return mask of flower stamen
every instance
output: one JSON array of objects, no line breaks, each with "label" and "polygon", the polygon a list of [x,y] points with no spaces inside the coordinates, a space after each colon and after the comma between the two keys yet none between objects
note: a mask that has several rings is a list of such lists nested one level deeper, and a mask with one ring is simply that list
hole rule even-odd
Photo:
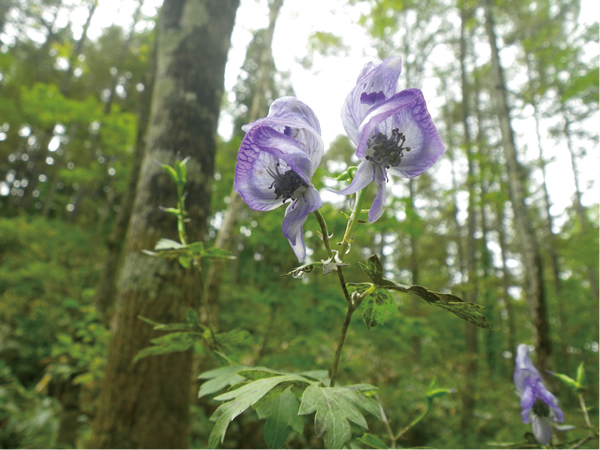
[{"label": "flower stamen", "polygon": [[308,188],[308,184],[303,181],[303,180],[294,170],[290,169],[281,174],[279,168],[281,164],[277,163],[274,170],[270,168],[266,169],[267,173],[273,178],[273,182],[269,187],[269,189],[273,189],[277,199],[283,197],[282,203],[285,203],[288,199],[295,200],[301,196]]},{"label": "flower stamen", "polygon": [[373,163],[383,166],[387,169],[391,167],[396,167],[400,165],[404,150],[408,152],[412,149],[403,146],[406,140],[405,134],[399,132],[398,128],[392,129],[392,136],[389,137],[379,131],[371,140],[370,138],[367,142],[368,148],[372,150],[372,154],[365,157],[368,160]]}]

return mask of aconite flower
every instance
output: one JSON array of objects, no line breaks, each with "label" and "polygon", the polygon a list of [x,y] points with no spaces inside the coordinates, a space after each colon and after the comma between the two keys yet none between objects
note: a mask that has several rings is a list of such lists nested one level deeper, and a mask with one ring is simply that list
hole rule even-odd
[{"label": "aconite flower", "polygon": [[260,211],[269,211],[288,204],[282,224],[283,235],[288,239],[299,262],[303,262],[306,253],[303,235],[303,226],[308,215],[321,207],[322,203],[318,192],[312,184],[311,179],[322,158],[324,148],[320,133],[320,125],[312,109],[294,97],[283,97],[276,100],[271,106],[267,117],[242,127],[247,132],[240,146],[235,171],[234,188],[250,208]]},{"label": "aconite flower", "polygon": [[557,399],[545,386],[538,371],[534,366],[530,358],[528,346],[524,344],[520,344],[517,349],[517,353],[514,376],[514,381],[517,392],[521,399],[522,417],[523,423],[531,423],[534,435],[537,441],[543,445],[547,445],[550,441],[552,434],[552,427],[554,422],[564,422],[564,414],[560,407]]},{"label": "aconite flower", "polygon": [[360,191],[373,181],[380,186],[369,212],[369,222],[373,222],[380,218],[385,208],[386,186],[390,173],[400,177],[412,178],[421,174],[431,167],[444,153],[445,148],[428,112],[422,92],[418,89],[411,88],[397,92],[398,77],[401,71],[401,57],[395,56],[382,61],[372,62],[366,65],[359,76],[356,85],[346,98],[341,114],[344,127],[348,136],[356,145],[356,156],[361,160],[351,184],[337,193],[347,195]]}]

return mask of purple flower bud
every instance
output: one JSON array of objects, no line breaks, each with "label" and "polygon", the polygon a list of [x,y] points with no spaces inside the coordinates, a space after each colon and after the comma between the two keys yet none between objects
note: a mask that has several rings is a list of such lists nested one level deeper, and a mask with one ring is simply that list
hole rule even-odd
[{"label": "purple flower bud", "polygon": [[431,167],[445,152],[445,148],[428,112],[422,92],[418,89],[407,89],[397,93],[397,83],[401,68],[401,57],[395,56],[382,61],[372,62],[366,65],[359,76],[356,85],[347,97],[342,110],[342,121],[347,134],[357,146],[356,155],[361,161],[354,179],[350,185],[337,193],[347,195],[360,191],[373,181],[379,185],[379,190],[369,213],[369,221],[374,222],[382,215],[385,206],[386,184],[388,180],[388,173],[405,178],[412,178],[421,174]]},{"label": "purple flower bud", "polygon": [[320,125],[314,113],[307,105],[292,97],[284,97],[278,99],[271,105],[268,116],[244,127],[246,134],[240,146],[235,170],[234,187],[251,209],[262,211],[268,211],[289,203],[281,227],[300,263],[304,260],[306,251],[303,236],[303,226],[308,215],[321,207],[322,203],[318,192],[312,184],[311,179],[322,158],[324,148],[320,133]]}]

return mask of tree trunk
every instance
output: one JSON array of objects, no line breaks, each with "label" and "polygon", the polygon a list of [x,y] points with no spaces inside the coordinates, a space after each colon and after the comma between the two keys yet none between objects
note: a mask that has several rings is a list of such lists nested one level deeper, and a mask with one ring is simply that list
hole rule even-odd
[{"label": "tree trunk", "polygon": [[[145,88],[140,97],[137,137],[132,170],[129,182],[121,200],[119,211],[116,218],[114,227],[106,242],[107,248],[107,254],[94,300],[94,307],[103,318],[108,321],[116,290],[116,280],[122,252],[122,247],[126,236],[135,198],[136,191],[146,143],[145,138],[148,126],[156,66],[156,45],[155,43],[151,64],[145,82]],[[114,84],[105,108],[105,113],[110,112],[109,102],[113,99]],[[126,51],[132,39],[134,31],[133,26],[124,49]],[[135,23],[142,5],[141,0],[134,19]]]},{"label": "tree trunk", "polygon": [[[259,77],[256,84],[257,88],[253,97],[248,119],[251,123],[262,117],[268,109],[265,99],[265,95],[269,79],[274,75],[266,68],[274,66],[268,62],[272,60],[272,43],[276,21],[284,0],[271,0],[269,4],[269,22],[262,49],[259,59]],[[206,310],[204,320],[211,319],[210,325],[213,329],[218,330],[218,318],[220,289],[224,272],[225,260],[213,260],[209,268],[205,284],[205,304]],[[235,243],[233,235],[240,218],[240,213],[245,210],[243,201],[238,193],[232,189],[228,206],[223,221],[215,240],[215,247],[232,251]]]},{"label": "tree trunk", "polygon": [[[469,89],[466,65],[467,49],[466,34],[466,22],[470,13],[462,6],[461,13],[460,56],[462,101],[461,102],[462,123],[464,138],[463,143],[468,161],[467,186],[469,196],[468,207],[466,245],[466,270],[467,274],[466,301],[473,303],[478,301],[479,291],[477,273],[477,244],[475,236],[476,228],[476,221],[475,166],[472,147],[472,134],[469,122],[471,111],[469,97]],[[469,385],[476,385],[478,381],[478,335],[477,328],[471,324],[466,323],[466,348],[465,375],[469,378]],[[461,431],[466,437],[471,434],[475,404],[475,398],[471,389],[464,389],[462,394],[463,412],[461,420]]]},{"label": "tree trunk", "polygon": [[525,203],[525,185],[522,173],[522,169],[518,161],[514,136],[510,121],[510,110],[507,97],[507,90],[502,67],[500,63],[492,11],[491,0],[485,0],[484,5],[486,30],[490,44],[492,65],[492,75],[496,92],[494,96],[505,155],[510,199],[514,213],[516,230],[519,237],[522,250],[522,263],[526,284],[526,294],[529,302],[535,335],[535,339],[538,367],[543,371],[546,366],[547,358],[551,351],[551,345],[544,287],[542,262],[537,241],[532,227],[528,209]]},{"label": "tree trunk", "polygon": [[171,164],[178,155],[192,157],[188,167],[188,235],[191,242],[204,239],[209,209],[216,143],[215,137],[222,93],[224,71],[238,0],[166,0],[162,8],[157,37],[157,65],[145,154],[130,223],[124,265],[121,272],[117,294],[117,308],[113,322],[114,334],[110,345],[108,362],[90,444],[91,448],[187,448],[192,356],[191,351],[144,358],[133,365],[132,358],[159,335],[137,317],[143,316],[159,322],[182,322],[187,309],[198,309],[201,294],[199,278],[194,271],[185,271],[177,263],[141,254],[142,249],[152,249],[159,238],[177,238],[176,225],[172,217],[160,210],[158,206],[170,206],[176,202],[175,185],[156,162]]},{"label": "tree trunk", "polygon": [[[575,205],[581,228],[582,234],[586,234],[588,227],[586,215],[581,199],[581,190],[579,184],[579,173],[577,165],[576,156],[570,127],[571,123],[564,105],[561,105],[561,111],[563,115],[564,125],[564,133],[567,140],[567,146],[571,159],[574,182],[576,187],[575,198]],[[599,300],[599,286],[598,271],[592,267],[588,267],[588,278],[590,282],[591,290],[594,299],[597,303]]]}]

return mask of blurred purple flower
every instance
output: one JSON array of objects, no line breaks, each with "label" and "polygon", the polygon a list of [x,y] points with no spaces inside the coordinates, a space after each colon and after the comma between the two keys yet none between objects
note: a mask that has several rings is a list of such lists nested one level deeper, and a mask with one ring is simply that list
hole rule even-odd
[{"label": "blurred purple flower", "polygon": [[422,91],[412,88],[397,92],[397,83],[401,68],[401,57],[395,56],[382,61],[372,62],[366,65],[359,76],[356,85],[347,97],[342,110],[342,121],[347,134],[357,147],[356,156],[361,160],[354,178],[350,185],[337,193],[347,195],[360,191],[373,181],[379,185],[379,190],[369,212],[369,222],[373,222],[380,218],[384,210],[388,172],[394,175],[411,179],[421,174],[431,167],[444,153],[445,148],[428,112]]},{"label": "blurred purple flower", "polygon": [[322,158],[324,148],[320,133],[320,125],[312,109],[294,97],[283,97],[276,100],[271,106],[267,117],[242,127],[246,133],[239,150],[233,186],[250,208],[260,211],[269,211],[281,206],[290,200],[282,224],[283,235],[288,239],[299,261],[303,261],[306,253],[303,235],[303,226],[308,215],[321,207],[322,203],[318,192],[311,183],[311,179]]},{"label": "blurred purple flower", "polygon": [[551,440],[553,422],[564,422],[564,415],[555,396],[545,387],[539,373],[530,359],[528,346],[524,344],[520,344],[517,348],[516,365],[514,375],[514,381],[518,395],[521,397],[522,419],[524,423],[531,423],[536,440],[543,445],[547,445]]}]

